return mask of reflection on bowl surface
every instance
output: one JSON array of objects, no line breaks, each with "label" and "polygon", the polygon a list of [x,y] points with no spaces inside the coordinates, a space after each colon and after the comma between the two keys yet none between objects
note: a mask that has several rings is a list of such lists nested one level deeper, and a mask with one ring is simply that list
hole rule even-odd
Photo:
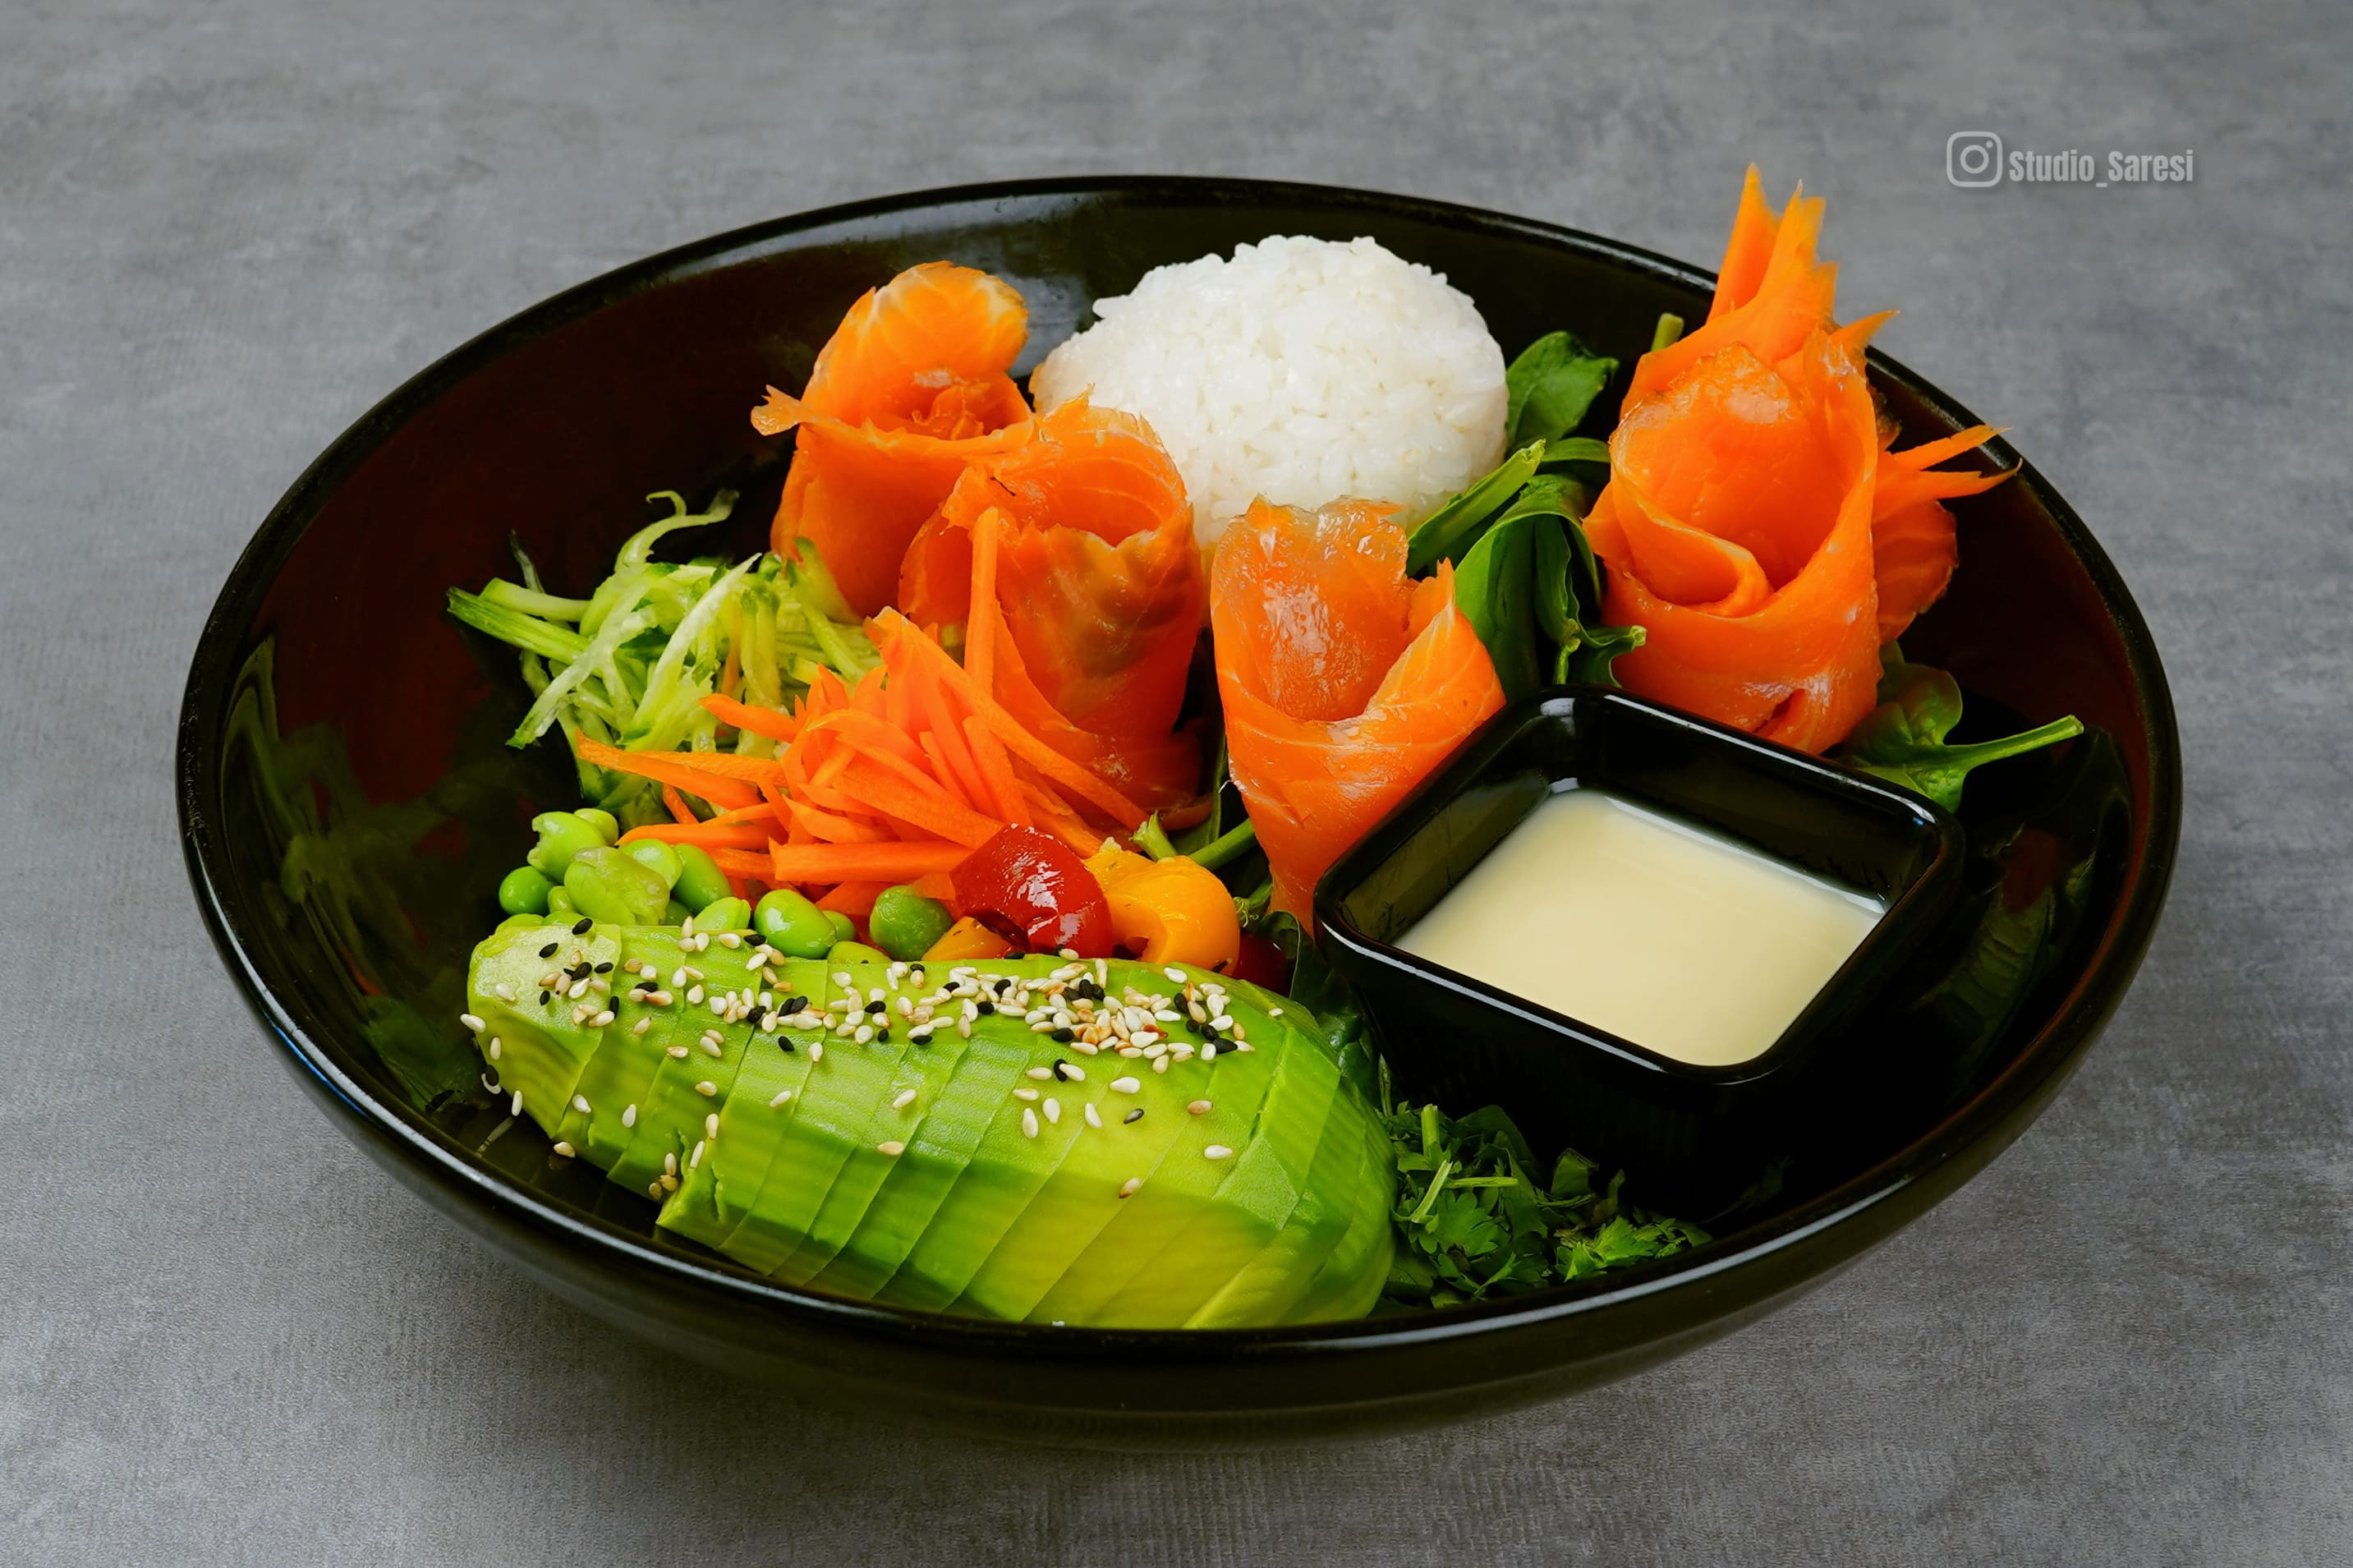
[{"label": "reflection on bowl surface", "polygon": [[[262,1021],[341,1126],[414,1189],[566,1296],[678,1350],[814,1393],[1052,1439],[1137,1445],[1266,1440],[1466,1414],[1612,1379],[1750,1321],[1886,1236],[1976,1172],[2041,1111],[2115,1008],[2152,933],[2169,871],[2179,814],[2179,752],[2162,673],[2145,626],[2091,536],[2034,471],[1959,505],[1964,564],[1947,599],[1906,635],[1906,650],[1951,670],[1971,692],[1971,726],[2076,714],[2099,732],[2056,758],[2027,759],[1971,786],[1964,883],[1937,948],[1943,960],[1847,1087],[1871,1111],[1773,1159],[1708,1247],[1642,1269],[1483,1307],[1322,1327],[1198,1334],[1096,1332],[905,1314],[784,1289],[654,1230],[653,1210],[492,1111],[456,1014],[467,951],[491,922],[485,892],[516,856],[533,810],[574,789],[561,750],[503,746],[526,701],[505,652],[478,641],[443,614],[443,591],[505,570],[512,531],[559,591],[594,582],[651,491],[741,489],[736,545],[757,547],[784,461],[744,418],[763,386],[797,386],[847,302],[906,265],[944,256],[1003,274],[1029,298],[1034,332],[1022,371],[1079,323],[1090,300],[1124,291],[1148,268],[1279,232],[1373,237],[1470,292],[1507,352],[1561,324],[1631,364],[1661,313],[1704,313],[1705,275],[1608,242],[1464,208],[1314,187],[1145,178],[989,187],[851,207],[717,238],[590,282],[484,334],[396,391],[339,440],[288,493],[239,563],[202,636],[182,714],[179,791],[192,876],[218,944]],[[1973,421],[1897,365],[1872,362],[1887,410],[1921,440]]]}]

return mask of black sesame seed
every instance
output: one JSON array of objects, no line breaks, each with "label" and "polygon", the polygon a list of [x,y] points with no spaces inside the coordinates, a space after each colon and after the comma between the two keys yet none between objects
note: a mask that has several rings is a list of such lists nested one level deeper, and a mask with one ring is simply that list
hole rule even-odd
[{"label": "black sesame seed", "polygon": [[558,951],[559,943],[551,942],[539,949],[539,956],[543,959],[551,958]]},{"label": "black sesame seed", "polygon": [[755,1005],[746,1015],[746,1021],[754,1031],[760,1030],[765,1014],[765,1009]]},{"label": "black sesame seed", "polygon": [[590,965],[585,960],[564,971],[569,978],[575,980],[586,980],[593,971]]},{"label": "black sesame seed", "polygon": [[869,1002],[865,1010],[870,1015],[881,1013],[887,1011],[887,1002],[879,999]]},{"label": "black sesame seed", "polygon": [[1067,1027],[1053,1030],[1049,1037],[1059,1043],[1068,1043],[1075,1038],[1074,1031]]},{"label": "black sesame seed", "polygon": [[549,1003],[552,998],[552,992],[543,989],[539,994],[539,1001],[542,1006]]},{"label": "black sesame seed", "polygon": [[794,1053],[796,1049],[794,1043],[790,1037],[779,1035],[777,1042],[781,1050],[788,1054]]},{"label": "black sesame seed", "polygon": [[886,1023],[878,1030],[875,1036],[875,1044],[888,1044],[892,1038],[890,1028]]},{"label": "black sesame seed", "polygon": [[1066,1081],[1070,1080],[1069,1064],[1065,1060],[1058,1059],[1053,1064],[1053,1071],[1056,1076]]},{"label": "black sesame seed", "polygon": [[1123,1118],[1124,1123],[1133,1123],[1142,1118],[1145,1113],[1144,1108],[1139,1107],[1129,1111]]},{"label": "black sesame seed", "polygon": [[976,1003],[976,1013],[981,1016],[989,1016],[995,1012],[995,1004],[991,1000],[982,999]]},{"label": "black sesame seed", "polygon": [[606,961],[595,965],[593,971],[597,974],[604,974],[611,972],[615,966],[611,961]]},{"label": "black sesame seed", "polygon": [[587,934],[593,927],[594,922],[590,917],[583,916],[571,928],[571,933],[576,936]]},{"label": "black sesame seed", "polygon": [[1014,982],[1010,977],[999,977],[993,981],[993,988],[997,995],[1000,997],[1007,993],[1012,987]]}]

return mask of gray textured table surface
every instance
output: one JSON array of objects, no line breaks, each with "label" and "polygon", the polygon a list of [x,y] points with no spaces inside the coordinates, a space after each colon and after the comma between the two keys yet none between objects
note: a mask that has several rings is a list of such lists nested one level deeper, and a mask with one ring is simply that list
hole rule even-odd
[{"label": "gray textured table surface", "polygon": [[[16,1],[0,19],[0,741],[1,904],[18,964],[0,1086],[0,1181],[17,1209],[0,1258],[0,1560],[33,1562],[2345,1562],[2353,1552],[2353,1158],[2348,1157],[2353,621],[2353,266],[2344,157],[2348,18],[2341,5],[1927,6],[1644,5],[1591,16],[1463,5],[1108,16],[1089,4],[870,5],[837,20],[745,4],[476,5]],[[1846,306],[1905,305],[1883,344],[2013,432],[2108,545],[2158,630],[2181,705],[2191,809],[2171,911],[2136,992],[2057,1107],[1983,1179],[1836,1282],[1766,1324],[1619,1387],[1514,1418],[1336,1452],[1093,1460],[998,1449],[777,1404],[615,1336],[541,1293],[394,1187],[308,1104],[259,1041],[199,931],[179,869],[168,775],[177,691],[201,617],[244,539],[307,459],[381,394],[449,345],[556,289],[646,252],[761,217],[852,196],[978,178],[1103,169],[1247,173],[1397,188],[1525,212],[1711,261],[1747,159],[1827,194]],[[1944,177],[1947,133],[1983,127],[2030,147],[2197,149],[2189,188],[1955,190]]]}]

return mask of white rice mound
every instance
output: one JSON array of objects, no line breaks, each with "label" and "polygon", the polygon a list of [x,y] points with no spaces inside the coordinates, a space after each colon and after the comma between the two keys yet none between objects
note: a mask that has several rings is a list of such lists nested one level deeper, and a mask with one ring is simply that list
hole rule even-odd
[{"label": "white rice mound", "polygon": [[1507,399],[1503,354],[1471,300],[1425,266],[1406,261],[1366,237],[1342,243],[1282,235],[1238,247],[1230,261],[1216,255],[1151,270],[1130,294],[1096,302],[1099,323],[1059,345],[1034,371],[1030,388],[1041,410],[1080,397],[1144,417],[1168,450],[1186,481],[1198,540],[1208,545],[1257,497],[1308,509],[1347,496],[1398,503],[1409,525],[1502,459]]}]

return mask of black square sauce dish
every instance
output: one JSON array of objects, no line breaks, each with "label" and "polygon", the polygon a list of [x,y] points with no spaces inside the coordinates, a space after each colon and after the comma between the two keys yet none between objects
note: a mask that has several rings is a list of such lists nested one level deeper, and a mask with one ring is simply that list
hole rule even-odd
[{"label": "black square sauce dish", "polygon": [[[1724,1207],[1756,1176],[1800,1089],[1829,1093],[1866,1009],[1936,926],[1957,890],[1964,848],[1960,824],[1925,798],[1803,754],[1606,687],[1562,687],[1535,694],[1505,708],[1325,874],[1315,897],[1319,945],[1331,963],[1357,987],[1400,1092],[1460,1114],[1487,1103],[1502,1105],[1545,1154],[1565,1145],[1628,1175],[1630,1192],[1645,1204],[1698,1216]],[[1406,950],[1407,935],[1548,800],[1594,790],[1634,807],[1644,820],[1691,828],[1885,906],[1826,982],[1764,1049],[1713,1065],[1679,1058]],[[1565,973],[1577,958],[1566,945],[1558,955]]]}]

